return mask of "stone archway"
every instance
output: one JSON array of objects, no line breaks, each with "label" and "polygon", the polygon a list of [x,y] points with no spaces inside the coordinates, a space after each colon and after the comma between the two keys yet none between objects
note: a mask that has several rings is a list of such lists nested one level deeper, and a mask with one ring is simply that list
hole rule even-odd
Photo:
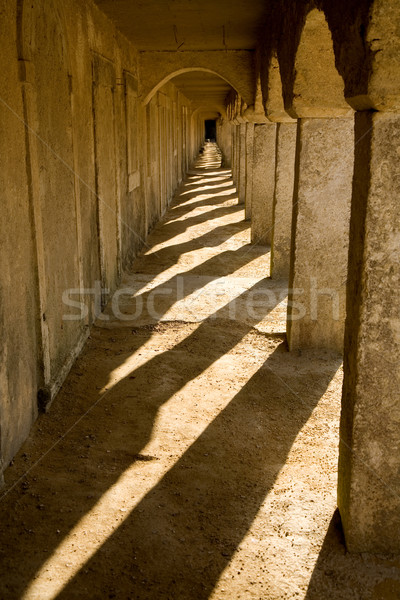
[{"label": "stone archway", "polygon": [[253,63],[253,52],[249,51],[227,52],[205,52],[200,53],[192,52],[179,53],[173,52],[140,52],[139,65],[140,80],[139,87],[139,94],[142,100],[143,104],[147,104],[157,91],[170,80],[184,73],[195,71],[209,72],[220,77],[239,93],[248,105],[254,104],[254,88],[255,90]]}]

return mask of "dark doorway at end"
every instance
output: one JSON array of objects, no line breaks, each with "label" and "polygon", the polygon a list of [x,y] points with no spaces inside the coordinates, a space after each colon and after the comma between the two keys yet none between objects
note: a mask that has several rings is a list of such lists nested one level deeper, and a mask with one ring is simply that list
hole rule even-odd
[{"label": "dark doorway at end", "polygon": [[206,141],[215,142],[216,142],[216,121],[215,119],[213,120],[205,120],[205,137]]}]

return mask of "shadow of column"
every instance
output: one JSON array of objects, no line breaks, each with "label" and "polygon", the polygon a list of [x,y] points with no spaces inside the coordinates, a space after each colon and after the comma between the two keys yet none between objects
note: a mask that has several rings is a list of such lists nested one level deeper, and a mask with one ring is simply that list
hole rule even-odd
[{"label": "shadow of column", "polygon": [[102,546],[93,557],[59,595],[59,599],[77,598],[83,590],[92,590],[95,596],[102,593],[106,597],[125,597],[139,600],[162,599],[182,599],[207,600],[217,582],[249,529],[277,476],[298,433],[311,414],[339,366],[340,360],[328,362],[324,371],[317,371],[310,388],[309,374],[296,376],[292,401],[283,400],[283,386],[281,377],[283,362],[289,371],[303,359],[307,364],[307,357],[300,359],[288,354],[285,343],[281,343],[264,364],[162,479],[135,508],[128,518]]}]

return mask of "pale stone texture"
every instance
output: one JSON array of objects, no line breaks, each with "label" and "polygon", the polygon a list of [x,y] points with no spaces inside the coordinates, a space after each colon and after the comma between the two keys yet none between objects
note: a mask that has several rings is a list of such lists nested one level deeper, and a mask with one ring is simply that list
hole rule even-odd
[{"label": "pale stone texture", "polygon": [[279,63],[277,55],[273,53],[270,59],[267,80],[267,96],[265,102],[265,113],[270,121],[280,123],[296,123],[296,119],[293,119],[285,110],[282,92],[282,82]]},{"label": "pale stone texture", "polygon": [[239,189],[240,167],[240,125],[236,125],[235,130],[235,179],[234,179],[237,190],[239,193]]},{"label": "pale stone texture", "polygon": [[342,352],[345,314],[345,287],[347,275],[350,208],[352,188],[354,141],[354,119],[300,119],[299,124],[295,182],[293,201],[293,216],[287,333],[290,350],[308,347],[322,347]]},{"label": "pale stone texture", "polygon": [[[399,80],[400,74],[400,30],[398,26],[400,19],[400,5],[397,1],[374,0],[368,13],[368,26],[365,37],[371,51],[368,80],[363,86],[359,78],[354,77],[355,89],[349,89],[347,95],[348,102],[356,109],[360,111],[370,109],[399,112],[400,108]],[[354,69],[353,61],[348,61],[348,69]]]},{"label": "pale stone texture", "polygon": [[251,217],[252,192],[253,184],[253,162],[254,140],[254,123],[247,123],[246,134],[246,176],[245,199],[245,219],[250,221]]},{"label": "pale stone texture", "polygon": [[[2,335],[0,360],[0,475],[26,438],[38,411],[38,402],[44,410],[54,398],[87,337],[100,303],[94,292],[103,285],[114,290],[120,278],[122,265],[127,269],[144,242],[147,230],[160,216],[160,173],[164,184],[164,209],[179,181],[178,174],[184,172],[198,150],[205,121],[194,112],[190,102],[170,83],[162,87],[163,107],[155,97],[148,109],[137,104],[138,70],[138,52],[95,6],[74,1],[42,0],[15,3],[0,0],[2,51],[0,82],[2,91],[0,185],[3,212],[1,238],[0,324]],[[78,302],[84,302],[85,312],[80,314]]]},{"label": "pale stone texture", "polygon": [[236,136],[235,131],[236,127],[232,124],[231,133],[231,158],[232,178],[233,182],[236,186],[235,180],[235,176],[236,154]]},{"label": "pale stone texture", "polygon": [[241,123],[238,128],[239,144],[239,154],[238,159],[239,167],[238,186],[238,190],[239,204],[245,204],[246,188],[246,133],[247,123]]},{"label": "pale stone texture", "polygon": [[275,188],[274,197],[273,220],[273,236],[271,248],[271,276],[276,279],[281,278],[289,278],[290,262],[291,227],[292,222],[296,143],[297,137],[297,123],[280,123],[277,127],[276,158]]},{"label": "pale stone texture", "polygon": [[296,54],[291,105],[289,115],[296,117],[315,117],[315,118],[347,116],[353,112],[344,96],[344,81],[335,67],[335,58],[331,33],[324,12],[315,8],[307,14]]},{"label": "pale stone texture", "polygon": [[37,413],[36,394],[39,376],[38,372],[40,336],[40,327],[38,307],[35,238],[31,235],[32,221],[32,207],[28,188],[26,154],[27,131],[20,116],[24,116],[23,96],[18,78],[18,64],[15,57],[16,3],[1,2],[0,34],[2,41],[0,77],[1,100],[0,107],[0,170],[1,217],[0,222],[0,323],[1,339],[0,362],[0,486],[2,479],[2,471],[26,437]]},{"label": "pale stone texture", "polygon": [[400,184],[400,115],[364,112],[356,115],[356,135],[355,172],[352,206],[349,263],[349,275],[345,345],[345,374],[342,409],[340,447],[338,502],[343,524],[347,547],[354,552],[400,552],[400,462],[399,439],[400,411],[400,217],[399,206]]},{"label": "pale stone texture", "polygon": [[239,143],[240,139],[239,132],[239,125],[234,125],[232,135],[232,171],[233,181],[237,189],[239,185],[239,168],[240,162]]},{"label": "pale stone texture", "polygon": [[276,127],[276,124],[255,124],[254,137],[253,172],[252,205],[251,236],[252,242],[267,245],[271,243],[272,233],[273,202],[275,182]]},{"label": "pale stone texture", "polygon": [[[116,186],[116,153],[114,128],[110,127],[110,123],[115,123],[115,106],[114,101],[115,77],[115,67],[108,61],[99,56],[95,55],[93,61],[94,90],[93,95],[95,146],[96,180],[96,191],[98,198],[98,226],[101,275],[102,287],[110,290],[111,292],[115,290],[120,276],[120,266],[119,239],[120,235],[119,220],[120,209]],[[51,85],[46,87],[51,90]]]}]

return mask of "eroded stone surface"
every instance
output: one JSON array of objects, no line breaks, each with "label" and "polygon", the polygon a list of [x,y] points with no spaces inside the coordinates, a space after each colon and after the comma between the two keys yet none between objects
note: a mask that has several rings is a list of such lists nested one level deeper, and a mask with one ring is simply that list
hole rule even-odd
[{"label": "eroded stone surface", "polygon": [[245,217],[247,221],[251,219],[252,206],[253,184],[253,172],[254,150],[254,127],[255,127],[253,123],[248,123],[246,131],[246,184],[245,207]]},{"label": "eroded stone surface", "polygon": [[341,432],[341,449],[339,491],[339,504],[349,549],[353,551],[365,551],[400,552],[399,534],[400,524],[398,501],[400,491],[398,436],[400,418],[399,405],[400,373],[399,361],[400,345],[400,314],[398,296],[400,284],[400,223],[398,202],[399,190],[399,177],[400,117],[395,114],[357,114],[356,135],[355,181],[352,210],[348,300],[347,304],[348,316],[346,323],[345,370]]},{"label": "eroded stone surface", "polygon": [[238,186],[239,204],[245,204],[246,194],[246,182],[247,178],[246,161],[247,150],[246,143],[246,137],[247,123],[241,123],[238,127],[238,135],[239,139],[238,148],[238,159],[239,163],[238,167],[239,171],[238,182]]},{"label": "eroded stone surface", "polygon": [[275,182],[276,130],[276,124],[255,124],[254,137],[253,170],[252,205],[252,217],[251,230],[252,242],[266,245],[271,243],[272,235],[273,201]]},{"label": "eroded stone surface", "polygon": [[292,233],[288,320],[287,327],[289,348],[294,349],[309,347],[332,348],[342,353],[344,331],[350,212],[353,173],[354,123],[353,119],[301,119],[299,124],[295,187],[293,199],[294,212]]},{"label": "eroded stone surface", "polygon": [[297,131],[297,123],[280,123],[277,128],[276,161],[273,219],[273,235],[271,251],[271,276],[276,279],[281,278],[289,279],[291,234],[293,209],[293,201]]}]

